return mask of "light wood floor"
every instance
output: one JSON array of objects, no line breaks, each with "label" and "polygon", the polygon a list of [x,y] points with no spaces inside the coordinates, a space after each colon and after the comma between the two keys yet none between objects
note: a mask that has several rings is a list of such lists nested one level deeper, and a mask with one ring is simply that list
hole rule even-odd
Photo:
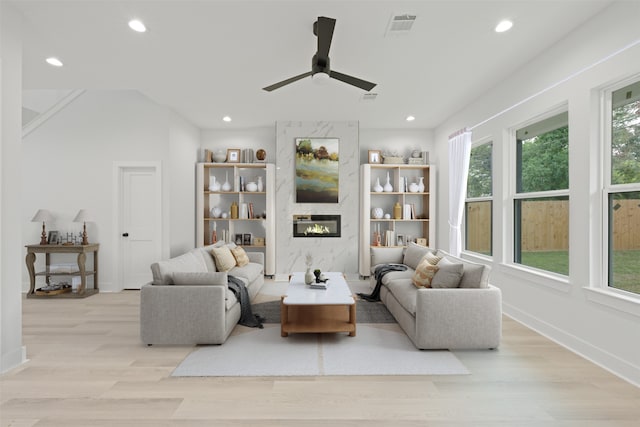
[{"label": "light wood floor", "polygon": [[83,300],[23,300],[24,341],[30,361],[0,378],[0,417],[2,426],[313,426],[491,426],[640,426],[640,390],[509,319],[504,319],[503,343],[497,351],[454,352],[473,374],[462,376],[236,378],[171,378],[170,373],[182,359],[192,351],[191,347],[143,346],[139,340],[139,292],[125,291],[117,294],[99,294]]}]

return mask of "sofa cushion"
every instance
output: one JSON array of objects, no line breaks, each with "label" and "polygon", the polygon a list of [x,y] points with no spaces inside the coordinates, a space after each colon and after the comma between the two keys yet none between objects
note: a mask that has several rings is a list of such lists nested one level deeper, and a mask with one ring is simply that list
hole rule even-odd
[{"label": "sofa cushion", "polygon": [[236,266],[236,260],[228,246],[222,246],[220,247],[214,247],[211,251],[214,258],[217,270],[225,272],[230,270]]},{"label": "sofa cushion", "polygon": [[462,263],[455,263],[446,258],[443,258],[437,263],[438,269],[431,282],[431,288],[457,288],[459,285],[463,274],[464,266]]},{"label": "sofa cushion", "polygon": [[[381,264],[388,264],[403,263],[403,247],[371,247],[371,263],[372,267]],[[372,274],[376,271],[372,268]]]},{"label": "sofa cushion", "polygon": [[412,277],[412,283],[417,287],[430,287],[433,278],[438,270],[438,266],[432,264],[425,256],[420,262],[417,267]]},{"label": "sofa cushion", "polygon": [[198,248],[201,252],[202,257],[206,265],[209,272],[216,272],[217,270],[216,268],[215,261],[211,252],[211,250],[214,246],[215,245],[211,245],[200,248]]},{"label": "sofa cushion", "polygon": [[153,285],[169,285],[173,283],[173,273],[178,272],[207,272],[207,268],[201,256],[197,256],[194,252],[190,251],[182,255],[170,259],[157,262],[152,264],[151,268],[153,276]]},{"label": "sofa cushion", "polygon": [[411,277],[392,281],[388,287],[389,290],[404,309],[415,316],[416,312],[417,296],[418,289],[413,285]]},{"label": "sofa cushion", "polygon": [[260,274],[263,274],[263,265],[256,263],[248,263],[247,265],[240,267],[237,266],[228,271],[228,274],[245,280],[248,283],[253,283]]},{"label": "sofa cushion", "polygon": [[450,254],[442,250],[438,250],[437,254],[441,256],[446,257],[453,262],[460,262],[463,264],[464,268],[463,274],[459,286],[461,288],[488,288],[489,276],[491,269],[489,266],[461,259]]},{"label": "sofa cushion", "polygon": [[391,271],[385,274],[382,279],[382,285],[386,285],[393,281],[401,279],[411,279],[415,272],[413,269],[409,268],[407,270],[401,271]]},{"label": "sofa cushion", "polygon": [[174,272],[172,275],[172,280],[174,285],[181,286],[185,285],[192,286],[203,286],[222,285],[227,286],[227,274],[219,272]]},{"label": "sofa cushion", "polygon": [[245,250],[241,247],[238,246],[230,250],[236,261],[236,265],[239,267],[243,267],[249,263],[249,259],[247,254]]},{"label": "sofa cushion", "polygon": [[406,249],[403,260],[403,264],[408,266],[415,270],[422,258],[428,253],[433,253],[434,251],[427,247],[410,242]]}]

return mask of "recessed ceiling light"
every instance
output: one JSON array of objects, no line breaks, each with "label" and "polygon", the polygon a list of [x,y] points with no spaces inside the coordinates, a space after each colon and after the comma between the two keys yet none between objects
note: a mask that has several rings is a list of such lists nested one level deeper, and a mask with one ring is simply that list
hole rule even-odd
[{"label": "recessed ceiling light", "polygon": [[222,120],[226,122],[231,122],[232,120],[230,116],[224,116]]},{"label": "recessed ceiling light", "polygon": [[135,19],[128,22],[129,27],[133,30],[141,33],[146,32],[146,26],[139,20]]},{"label": "recessed ceiling light", "polygon": [[50,57],[46,59],[46,62],[52,66],[61,67],[63,66],[63,64],[58,58],[54,57]]},{"label": "recessed ceiling light", "polygon": [[406,117],[406,121],[409,121],[410,122],[415,120],[415,117],[411,115],[410,115]]},{"label": "recessed ceiling light", "polygon": [[512,28],[513,24],[513,22],[509,20],[503,20],[495,27],[495,31],[499,33],[505,32]]}]

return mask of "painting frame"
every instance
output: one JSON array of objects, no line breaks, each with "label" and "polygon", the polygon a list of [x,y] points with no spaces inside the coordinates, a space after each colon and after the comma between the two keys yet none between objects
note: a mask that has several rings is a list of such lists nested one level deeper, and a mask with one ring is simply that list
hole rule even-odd
[{"label": "painting frame", "polygon": [[229,163],[239,163],[240,161],[240,149],[227,149],[227,155],[226,162]]},{"label": "painting frame", "polygon": [[397,236],[396,245],[399,246],[405,246],[405,236],[401,234],[398,234]]},{"label": "painting frame", "polygon": [[296,203],[322,203],[335,204],[339,203],[339,178],[340,160],[339,153],[340,139],[333,137],[300,137],[294,139],[295,157],[295,168],[294,187]]},{"label": "painting frame", "polygon": [[368,150],[368,163],[371,164],[381,164],[382,162],[382,155],[381,150]]},{"label": "painting frame", "polygon": [[52,244],[56,244],[58,243],[59,235],[59,231],[55,230],[52,230],[48,232],[48,236],[47,243],[51,245]]}]

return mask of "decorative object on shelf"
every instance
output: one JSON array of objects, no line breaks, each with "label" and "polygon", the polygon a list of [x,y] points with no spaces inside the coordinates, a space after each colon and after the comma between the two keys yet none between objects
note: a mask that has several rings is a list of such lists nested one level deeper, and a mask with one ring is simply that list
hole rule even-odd
[{"label": "decorative object on shelf", "polygon": [[388,171],[387,173],[387,180],[383,188],[384,192],[391,192],[393,191],[393,187],[390,182],[390,176]]},{"label": "decorative object on shelf", "polygon": [[409,192],[414,193],[415,193],[419,191],[419,187],[417,183],[413,182],[409,185]]},{"label": "decorative object on shelf", "polygon": [[423,151],[422,154],[422,160],[425,165],[429,164],[429,152],[427,151]]},{"label": "decorative object on shelf", "polygon": [[246,184],[246,188],[245,186],[247,192],[254,192],[258,191],[258,185],[254,182],[250,182]]},{"label": "decorative object on shelf", "polygon": [[227,163],[239,163],[240,161],[240,149],[227,149],[227,153],[226,160]]},{"label": "decorative object on shelf", "polygon": [[221,214],[221,218],[223,219],[227,219],[229,215],[229,213],[228,212],[224,212]]},{"label": "decorative object on shelf", "polygon": [[403,218],[402,217],[403,211],[402,207],[399,202],[396,202],[394,206],[393,213],[394,211],[394,219],[398,220]]},{"label": "decorative object on shelf", "polygon": [[215,151],[212,156],[213,161],[217,163],[221,163],[225,162],[227,156],[226,156],[225,152],[220,149],[219,149]]},{"label": "decorative object on shelf", "polygon": [[211,208],[210,213],[211,217],[214,218],[220,218],[222,214],[222,212],[220,208],[216,206],[216,207]]},{"label": "decorative object on shelf", "polygon": [[256,159],[260,162],[265,162],[267,153],[266,152],[264,149],[258,149],[256,152]]},{"label": "decorative object on shelf", "polygon": [[404,160],[402,156],[400,156],[398,152],[394,151],[391,152],[385,153],[384,152],[383,159],[383,163],[386,164],[403,164]]},{"label": "decorative object on shelf", "polygon": [[378,164],[382,163],[382,154],[380,150],[368,150],[368,163],[373,164]]},{"label": "decorative object on shelf", "polygon": [[385,214],[384,215],[384,219],[390,219],[391,217],[392,216],[388,213],[387,213]]},{"label": "decorative object on shelf", "polygon": [[306,284],[308,285],[314,282],[314,274],[312,273],[311,266],[313,262],[312,254],[309,251],[305,256],[305,260],[306,270],[304,279]]},{"label": "decorative object on shelf", "polygon": [[262,237],[254,237],[254,246],[264,246],[265,244],[265,239]]},{"label": "decorative object on shelf", "polygon": [[259,192],[263,192],[264,190],[264,186],[262,178],[262,176],[258,176],[257,179],[257,191]]},{"label": "decorative object on shelf", "polygon": [[376,183],[373,187],[373,191],[376,192],[383,192],[383,188],[380,184],[379,177],[376,178]]},{"label": "decorative object on shelf", "polygon": [[57,230],[53,230],[48,232],[48,239],[46,240],[44,244],[56,245],[60,243],[61,238],[59,233]]},{"label": "decorative object on shelf", "polygon": [[212,176],[212,182],[209,186],[209,191],[212,192],[216,192],[220,191],[221,185],[218,181],[217,181],[215,176]]},{"label": "decorative object on shelf", "polygon": [[254,153],[253,149],[247,148],[249,149],[243,149],[242,152],[242,162],[245,163],[253,163],[254,161]]},{"label": "decorative object on shelf", "polygon": [[222,190],[223,191],[228,192],[231,190],[231,186],[228,179],[228,171],[226,171],[225,174],[225,181],[221,188]]},{"label": "decorative object on shelf", "polygon": [[86,227],[86,222],[90,222],[92,221],[91,216],[86,209],[80,209],[76,216],[73,220],[73,222],[82,222],[83,224],[82,240],[81,244],[83,245],[87,245],[89,244],[87,236]]},{"label": "decorative object on shelf", "polygon": [[236,202],[234,201],[233,201],[230,207],[230,218],[233,219],[238,219],[238,206]]},{"label": "decorative object on shelf", "polygon": [[413,151],[412,149],[411,156],[413,158],[419,158],[421,157],[421,153],[419,149],[414,149]]},{"label": "decorative object on shelf", "polygon": [[217,241],[217,225],[215,221],[213,222],[212,231],[212,237],[211,241],[212,243],[216,243]]},{"label": "decorative object on shelf", "polygon": [[296,177],[295,181],[296,203],[338,203],[339,179],[339,138],[295,138],[295,145],[296,149],[295,166]]},{"label": "decorative object on shelf", "polygon": [[371,215],[373,219],[382,219],[384,214],[383,209],[379,207],[373,207],[372,210]]},{"label": "decorative object on shelf", "polygon": [[404,246],[405,244],[405,240],[404,235],[398,234],[397,236],[397,240],[396,245],[399,246]]},{"label": "decorative object on shelf", "polygon": [[42,222],[42,229],[40,245],[47,245],[47,234],[45,228],[45,222],[51,222],[55,219],[49,210],[43,209],[39,209],[34,216],[30,222]]},{"label": "decorative object on shelf", "polygon": [[425,190],[424,177],[419,177],[418,190],[418,192],[424,192]]}]

